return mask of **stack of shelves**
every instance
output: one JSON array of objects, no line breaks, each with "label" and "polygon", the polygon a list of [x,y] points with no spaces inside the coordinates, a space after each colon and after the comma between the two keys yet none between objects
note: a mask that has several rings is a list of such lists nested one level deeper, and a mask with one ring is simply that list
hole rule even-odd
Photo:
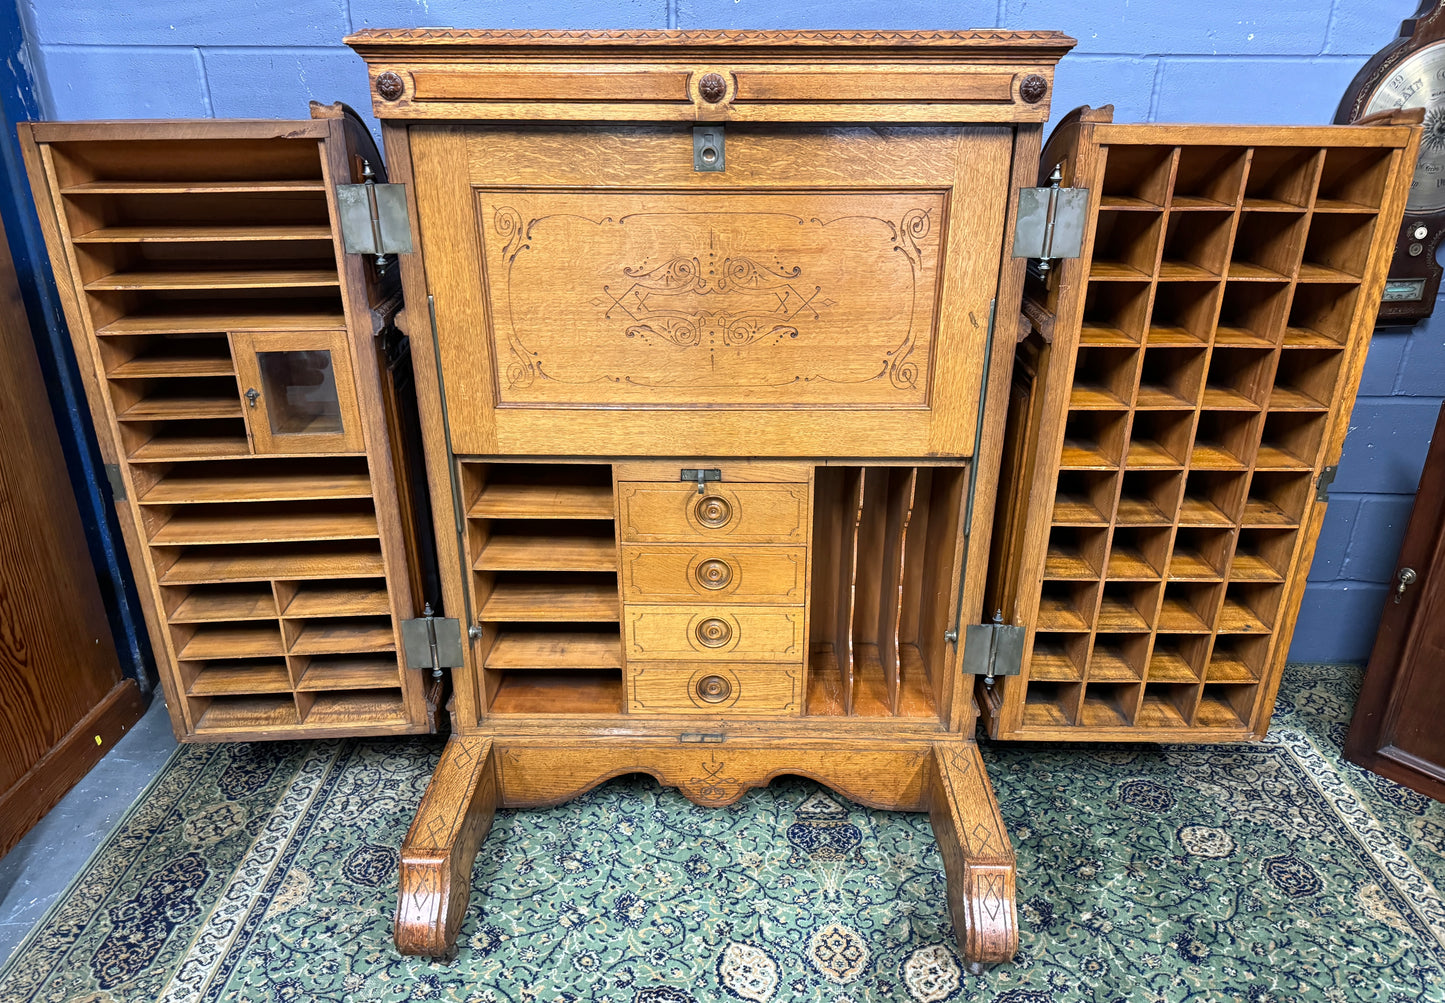
[{"label": "stack of shelves", "polygon": [[622,655],[612,472],[610,464],[462,462],[460,473],[466,508],[466,546],[484,675],[486,706],[492,714],[598,714],[623,712]]},{"label": "stack of shelves", "polygon": [[[81,358],[94,366],[96,418],[107,417],[138,536],[131,555],[152,593],[153,631],[176,715],[191,738],[425,731],[416,684],[398,661],[396,601],[388,590],[383,531],[395,512],[378,513],[371,460],[365,445],[343,300],[344,273],[331,232],[327,142],[337,126],[318,122],[245,127],[246,138],[226,138],[226,123],[211,124],[209,140],[127,136],[122,127],[36,126],[30,153],[33,180],[53,206],[52,255],[72,298],[70,321]],[[302,135],[287,139],[285,125],[302,126]]]},{"label": "stack of shelves", "polygon": [[[1358,145],[1360,130],[1332,130],[1342,144],[1304,143],[1287,130],[1220,129],[1200,143],[1132,143],[1131,134],[1159,139],[1161,128],[1100,126],[1093,173],[1098,193],[1091,255],[1079,263],[1078,341],[1056,331],[1053,348],[1039,351],[1038,368],[1052,376],[1071,360],[1058,458],[1040,456],[1038,472],[1055,485],[1037,593],[1016,596],[1013,621],[1033,626],[1024,674],[987,694],[999,732],[1016,736],[1198,738],[1263,733],[1323,509],[1314,502],[1320,469],[1336,459],[1369,332],[1400,204],[1401,152],[1397,145]],[[1043,308],[1065,317],[1070,307],[1040,283],[1032,292]]]}]

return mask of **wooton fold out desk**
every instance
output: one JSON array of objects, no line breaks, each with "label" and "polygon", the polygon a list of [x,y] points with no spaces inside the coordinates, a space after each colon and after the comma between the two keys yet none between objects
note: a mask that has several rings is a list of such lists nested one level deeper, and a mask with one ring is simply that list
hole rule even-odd
[{"label": "wooton fold out desk", "polygon": [[621,773],[648,772],[701,805],[724,806],[780,774],[804,774],[872,807],[930,812],[946,865],[951,911],[967,961],[1004,962],[1017,949],[1013,853],[973,737],[977,715],[959,632],[979,620],[1025,262],[1008,257],[1017,188],[1033,185],[1055,63],[1074,43],[1054,32],[511,32],[365,31],[347,40],[366,60],[392,180],[406,186],[415,252],[401,256],[447,612],[468,630],[462,666],[453,670],[452,736],[403,848],[396,939],[406,953],[448,954],[467,908],[470,868],[496,808],[554,805]]}]

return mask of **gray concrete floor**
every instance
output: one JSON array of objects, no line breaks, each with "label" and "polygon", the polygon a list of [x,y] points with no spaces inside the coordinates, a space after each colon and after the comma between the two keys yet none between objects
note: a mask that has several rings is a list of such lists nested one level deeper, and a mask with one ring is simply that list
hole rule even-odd
[{"label": "gray concrete floor", "polygon": [[68,885],[122,816],[160,770],[176,747],[163,699],[158,693],[140,721],[0,862],[0,959],[7,959],[19,943]]}]

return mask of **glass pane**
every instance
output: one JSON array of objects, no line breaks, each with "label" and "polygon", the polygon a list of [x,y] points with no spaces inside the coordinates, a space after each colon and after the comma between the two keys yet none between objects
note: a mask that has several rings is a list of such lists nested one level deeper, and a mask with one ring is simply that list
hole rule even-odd
[{"label": "glass pane", "polygon": [[272,433],[278,435],[342,433],[343,429],[338,396],[330,352],[325,350],[257,352],[263,387],[264,401]]}]

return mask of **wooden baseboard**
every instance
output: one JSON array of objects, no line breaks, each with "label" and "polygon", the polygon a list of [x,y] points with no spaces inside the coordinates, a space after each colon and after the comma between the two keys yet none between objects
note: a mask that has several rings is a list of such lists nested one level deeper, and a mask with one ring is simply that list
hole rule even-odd
[{"label": "wooden baseboard", "polygon": [[9,851],[115,744],[139,720],[145,708],[135,681],[127,679],[118,684],[53,747],[7,790],[0,794],[0,856]]}]

